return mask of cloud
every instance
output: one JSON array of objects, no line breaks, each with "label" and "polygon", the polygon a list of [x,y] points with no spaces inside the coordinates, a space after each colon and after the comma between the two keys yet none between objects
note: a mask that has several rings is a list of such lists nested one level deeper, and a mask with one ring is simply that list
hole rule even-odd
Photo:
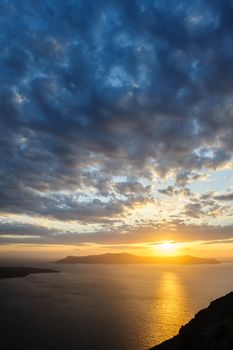
[{"label": "cloud", "polygon": [[203,217],[205,213],[204,212],[202,209],[202,208],[201,204],[197,203],[192,203],[185,205],[184,212],[185,215],[191,217],[195,218],[199,218]]},{"label": "cloud", "polygon": [[216,240],[204,242],[203,245],[207,245],[218,244],[231,244],[233,243],[233,239],[224,239],[222,240]]},{"label": "cloud", "polygon": [[214,197],[216,200],[223,201],[232,201],[233,199],[233,193],[226,193],[228,194],[217,195]]},{"label": "cloud", "polygon": [[218,196],[217,196],[212,192],[207,192],[204,194],[200,194],[196,195],[192,194],[190,198],[190,203],[186,204],[185,203],[183,214],[188,217],[197,219],[200,218],[207,218],[208,220],[212,218],[223,218],[227,216],[232,216],[232,210],[231,206],[224,205],[223,206],[221,202],[218,202]]},{"label": "cloud", "polygon": [[42,226],[18,223],[4,222],[0,222],[0,244],[9,243],[36,243],[41,242],[46,243],[46,242],[49,238],[50,237],[57,234],[56,230],[47,228]]},{"label": "cloud", "polygon": [[176,185],[179,186],[183,187],[190,183],[194,182],[195,181],[206,181],[208,177],[208,175],[207,174],[203,174],[187,171],[182,171],[177,173],[176,172],[175,181]]},{"label": "cloud", "polygon": [[181,195],[185,197],[193,196],[189,188],[184,188],[180,189],[175,187],[176,186],[168,186],[167,188],[163,189],[158,189],[159,193],[169,196],[172,196],[177,195],[175,196]]},{"label": "cloud", "polygon": [[179,242],[204,241],[219,241],[232,239],[233,235],[233,225],[227,225],[223,226],[219,225],[193,224],[183,222],[179,220],[170,221],[159,225],[152,224],[133,226],[123,225],[120,229],[112,226],[108,227],[108,229],[82,233],[75,231],[49,229],[45,227],[34,225],[28,225],[16,223],[0,223],[0,244],[25,244],[68,245],[97,244],[114,245],[123,245],[152,243],[154,245],[161,241],[168,240]]},{"label": "cloud", "polygon": [[[2,213],[13,213],[54,218],[58,220],[79,220],[87,223],[123,220],[131,208],[151,200],[154,195],[152,183],[156,172],[162,178],[172,173],[177,186],[184,187],[189,183],[198,179],[202,171],[214,170],[230,164],[232,160],[233,95],[232,50],[233,45],[232,24],[233,7],[231,1],[179,1],[173,4],[159,1],[120,0],[98,1],[47,0],[33,1],[23,0],[19,2],[0,1],[1,31],[0,43],[2,48],[0,63],[1,82],[0,87],[1,134],[0,145],[0,209]],[[201,207],[197,204],[188,204],[185,209],[187,214],[197,218],[204,215]],[[158,192],[169,195],[178,194],[178,190],[171,187]],[[189,196],[189,189],[185,188],[179,192]]]}]

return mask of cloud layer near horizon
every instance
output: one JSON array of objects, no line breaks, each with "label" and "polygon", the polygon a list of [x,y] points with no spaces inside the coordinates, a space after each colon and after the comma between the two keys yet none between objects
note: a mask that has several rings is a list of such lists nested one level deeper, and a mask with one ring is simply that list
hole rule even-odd
[{"label": "cloud layer near horizon", "polygon": [[[203,180],[209,172],[232,166],[233,96],[233,5],[232,1],[177,1],[172,4],[165,1],[125,1],[76,1],[72,0],[22,1],[18,2],[0,1],[1,56],[0,61],[1,82],[0,87],[1,128],[0,149],[0,210],[5,221],[1,223],[3,229],[6,222],[15,227],[11,232],[12,236],[38,232],[40,242],[50,241],[51,229],[58,233],[56,242],[68,240],[65,226],[66,222],[74,222],[85,226],[94,241],[106,239],[102,232],[113,232],[117,237],[122,233],[134,231],[127,220],[137,208],[153,205],[160,208],[158,213],[137,222],[134,218],[131,224],[146,240],[145,227],[153,227],[155,238],[159,227],[166,222],[161,221],[162,203],[174,198],[182,197],[183,203],[175,215],[191,225],[205,226],[210,218],[228,217],[225,225],[231,225],[233,193],[226,187],[223,192],[192,193],[190,183]],[[20,214],[38,219],[38,229],[29,225],[19,232]],[[63,222],[64,228],[57,231],[53,228],[41,229],[41,223],[43,219]],[[2,242],[6,242],[7,230],[1,229]],[[75,242],[77,227],[69,234]],[[167,222],[173,222],[176,218],[167,217]],[[171,184],[166,182],[169,176],[173,179]],[[11,221],[11,216],[17,216],[17,221]],[[88,229],[89,225],[96,225],[96,229]],[[210,222],[218,228],[219,222]]]}]

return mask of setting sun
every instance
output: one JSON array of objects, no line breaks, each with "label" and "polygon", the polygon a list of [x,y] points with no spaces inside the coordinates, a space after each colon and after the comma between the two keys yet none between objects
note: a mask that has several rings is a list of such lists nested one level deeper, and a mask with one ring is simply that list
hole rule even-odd
[{"label": "setting sun", "polygon": [[161,255],[176,255],[177,245],[174,243],[169,241],[165,241],[160,244],[155,245],[154,247],[155,251]]}]

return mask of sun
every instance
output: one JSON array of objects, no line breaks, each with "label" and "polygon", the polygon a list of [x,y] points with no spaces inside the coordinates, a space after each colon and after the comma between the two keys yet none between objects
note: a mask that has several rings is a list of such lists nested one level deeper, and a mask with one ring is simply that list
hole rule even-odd
[{"label": "sun", "polygon": [[176,244],[171,241],[164,241],[155,246],[155,250],[161,255],[169,255],[176,254]]}]

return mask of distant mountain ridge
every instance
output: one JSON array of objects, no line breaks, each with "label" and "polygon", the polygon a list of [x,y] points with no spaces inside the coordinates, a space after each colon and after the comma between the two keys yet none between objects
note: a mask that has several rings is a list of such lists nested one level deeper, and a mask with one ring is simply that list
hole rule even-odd
[{"label": "distant mountain ridge", "polygon": [[228,350],[233,350],[233,291],[225,296],[211,302],[208,308],[199,311],[191,321],[181,328],[178,335],[150,349],[153,350]]},{"label": "distant mountain ridge", "polygon": [[140,256],[134,255],[127,253],[115,253],[113,254],[109,253],[100,255],[78,256],[67,256],[66,258],[56,261],[56,263],[77,264],[178,264],[182,265],[193,264],[219,264],[218,260],[211,258],[201,258],[189,256],[188,255],[184,256],[162,257]]}]

